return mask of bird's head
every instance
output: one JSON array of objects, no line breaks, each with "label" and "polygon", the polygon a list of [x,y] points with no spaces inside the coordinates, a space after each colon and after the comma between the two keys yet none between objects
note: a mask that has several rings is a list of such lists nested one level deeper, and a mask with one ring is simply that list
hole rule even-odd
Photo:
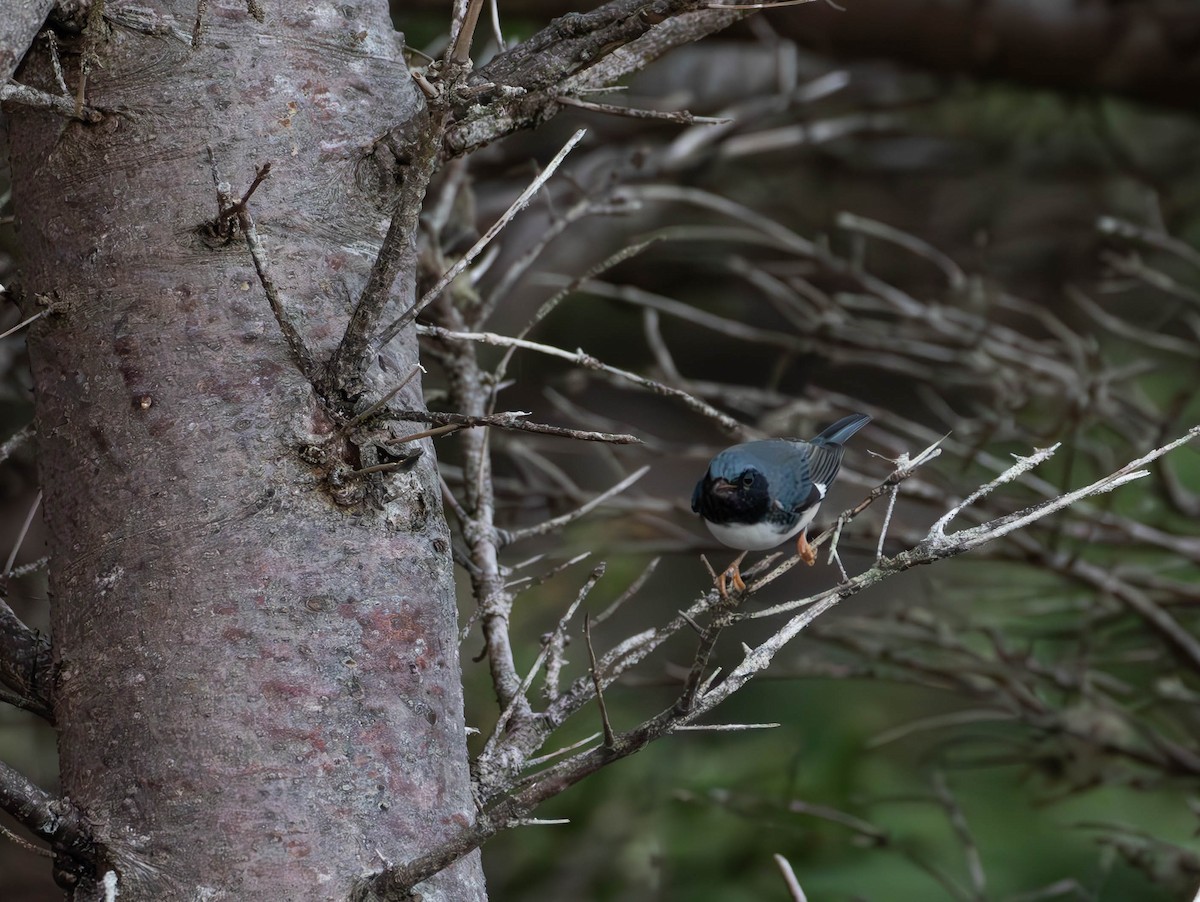
[{"label": "bird's head", "polygon": [[693,494],[692,509],[712,521],[722,522],[728,520],[748,522],[766,512],[770,502],[768,480],[751,456],[735,447],[718,455],[713,459],[705,476],[697,485]]}]

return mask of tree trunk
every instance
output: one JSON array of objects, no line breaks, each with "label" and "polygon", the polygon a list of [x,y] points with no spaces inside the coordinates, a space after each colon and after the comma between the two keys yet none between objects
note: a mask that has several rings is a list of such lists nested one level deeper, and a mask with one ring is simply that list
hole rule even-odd
[{"label": "tree trunk", "polygon": [[[450,551],[431,445],[406,471],[355,477],[335,492],[313,449],[340,455],[342,472],[372,461],[336,434],[336,418],[295,363],[242,238],[223,244],[203,229],[218,212],[213,166],[238,199],[265,161],[273,171],[248,204],[285,310],[318,362],[335,348],[388,222],[392,195],[381,189],[372,141],[400,123],[420,124],[420,106],[383,0],[272,4],[261,24],[237,4],[207,4],[198,46],[192,46],[196,0],[178,0],[136,22],[118,8],[85,32],[80,50],[94,50],[86,101],[106,114],[97,126],[18,108],[10,113],[13,167],[26,277],[24,292],[53,308],[31,335],[41,472],[52,557],[51,581],[62,789],[94,823],[124,901],[177,899],[346,900],[357,877],[415,855],[472,817]],[[474,855],[420,887],[425,901],[485,898],[478,858]],[[379,361],[376,384],[398,385],[416,364],[415,337],[408,329]],[[26,82],[56,93],[44,50],[20,75]],[[396,308],[412,304],[413,266],[408,265],[393,290]],[[102,874],[81,876],[75,898],[102,898]],[[403,407],[422,406],[416,378],[396,398]]]}]

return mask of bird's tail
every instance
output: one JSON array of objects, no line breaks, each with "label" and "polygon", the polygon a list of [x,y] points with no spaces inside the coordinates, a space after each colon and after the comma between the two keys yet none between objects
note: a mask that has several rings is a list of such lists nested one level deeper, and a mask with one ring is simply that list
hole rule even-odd
[{"label": "bird's tail", "polygon": [[871,421],[871,417],[863,414],[853,414],[839,420],[822,431],[812,442],[840,445]]}]

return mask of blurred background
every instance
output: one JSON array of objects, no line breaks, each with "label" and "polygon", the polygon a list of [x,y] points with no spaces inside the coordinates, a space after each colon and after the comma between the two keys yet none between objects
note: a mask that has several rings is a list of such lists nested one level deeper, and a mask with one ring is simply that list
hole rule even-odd
[{"label": "blurred background", "polygon": [[[816,523],[821,529],[887,477],[895,460],[947,435],[942,455],[902,487],[882,547],[887,555],[912,547],[942,513],[1032,449],[1064,443],[1049,463],[966,509],[953,526],[970,526],[1087,484],[1200,424],[1200,122],[1200,3],[847,0],[845,11],[822,1],[755,16],[725,33],[670,54],[611,94],[585,96],[537,131],[518,134],[446,168],[434,195],[458,197],[440,242],[452,254],[492,223],[577,127],[589,130],[560,173],[476,268],[470,289],[494,309],[485,327],[512,335],[536,319],[531,339],[588,354],[700,396],[763,435],[809,436],[847,412],[869,412],[875,421],[850,442],[843,473]],[[1186,445],[1137,481],[970,555],[898,577],[835,608],[718,714],[721,722],[779,723],[773,730],[679,734],[601,772],[537,812],[569,823],[512,829],[483,849],[492,899],[503,902],[581,899],[715,902],[790,898],[771,855],[787,857],[810,900],[1191,900],[1200,884],[1200,613],[1200,456]],[[728,438],[677,402],[523,351],[510,362],[498,409],[530,411],[536,421],[640,435],[645,445],[613,447],[493,432],[497,491],[505,526],[523,526],[569,511],[646,463],[648,476],[564,534],[512,546],[503,559],[521,586],[512,621],[519,671],[528,668],[593,565],[608,566],[587,607],[598,612],[652,567],[639,594],[593,633],[598,651],[672,617],[711,585],[699,554],[721,567],[728,561],[688,508],[693,484]],[[626,730],[673,701],[696,644],[683,635],[605,695],[615,728]],[[53,735],[32,716],[0,708],[0,757],[47,787],[54,783]],[[38,489],[28,446],[0,467],[0,553],[11,547]],[[30,390],[21,337],[0,341],[2,439],[31,420]],[[45,860],[0,840],[0,899],[57,899]],[[477,627],[462,644],[469,722],[487,736],[497,714]],[[445,4],[421,0],[393,12],[410,45],[435,56],[444,47]],[[840,537],[841,561],[852,575],[873,563],[885,519],[879,502]],[[565,1],[499,2],[502,35],[512,44],[573,7]],[[824,557],[816,568],[791,571],[754,604],[805,597],[840,578]],[[9,581],[9,603],[33,626],[46,624],[45,578],[37,572]],[[774,622],[760,619],[727,632],[714,659],[727,670]],[[554,748],[582,740],[600,728],[591,709],[566,723]],[[0,283],[16,268],[12,219],[0,225]],[[452,491],[462,480],[454,437],[437,446]],[[44,553],[37,519],[14,563],[31,565]],[[615,115],[607,105],[680,113],[672,121]],[[586,652],[576,637],[565,679],[586,673]],[[430,360],[429,406],[439,408],[441,374]],[[462,581],[462,622],[471,617],[470,582]],[[541,575],[586,552],[587,557],[539,583]]]}]

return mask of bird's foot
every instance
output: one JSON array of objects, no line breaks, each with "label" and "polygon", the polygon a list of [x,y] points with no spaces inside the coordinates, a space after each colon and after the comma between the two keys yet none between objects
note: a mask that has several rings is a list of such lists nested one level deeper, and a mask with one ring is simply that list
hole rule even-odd
[{"label": "bird's foot", "polygon": [[722,599],[728,598],[728,592],[726,586],[727,579],[732,582],[734,590],[740,594],[746,592],[746,585],[740,574],[740,564],[746,555],[744,551],[737,559],[721,572],[717,579],[717,588]]},{"label": "bird's foot", "polygon": [[726,585],[727,577],[732,584],[734,591],[740,594],[746,591],[746,585],[740,574],[738,568],[734,565],[724,571],[719,575],[717,587],[721,598],[726,599],[729,595]]},{"label": "bird's foot", "polygon": [[806,530],[801,532],[797,542],[797,553],[801,560],[808,566],[812,566],[816,563],[817,555],[815,548],[808,543],[806,536]]}]

